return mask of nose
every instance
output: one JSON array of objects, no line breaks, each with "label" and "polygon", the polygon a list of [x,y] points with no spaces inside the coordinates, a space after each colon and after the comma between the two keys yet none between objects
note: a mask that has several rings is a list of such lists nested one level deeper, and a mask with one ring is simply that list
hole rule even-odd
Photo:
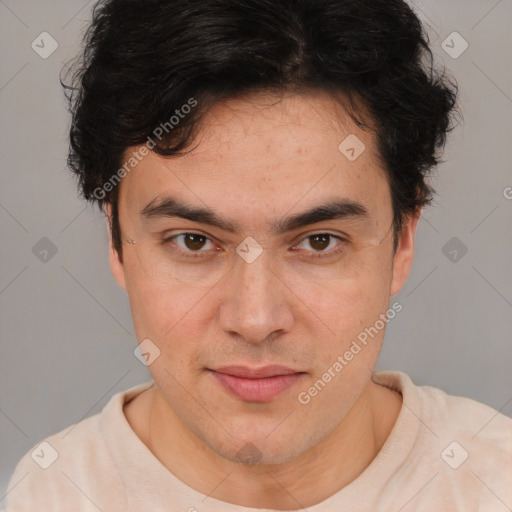
[{"label": "nose", "polygon": [[254,261],[249,263],[236,255],[233,268],[224,283],[223,300],[220,307],[220,327],[232,336],[240,337],[253,344],[261,343],[277,335],[290,330],[294,320],[292,308],[289,298],[293,295],[285,286],[275,270],[270,267],[269,254],[265,251]]}]

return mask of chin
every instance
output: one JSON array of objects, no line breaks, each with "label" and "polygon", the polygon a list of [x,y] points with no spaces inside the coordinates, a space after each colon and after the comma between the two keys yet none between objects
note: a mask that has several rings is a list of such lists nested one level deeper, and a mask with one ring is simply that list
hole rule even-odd
[{"label": "chin", "polygon": [[[227,437],[223,440],[216,439],[216,440],[209,439],[204,441],[210,448],[214,452],[221,457],[232,462],[245,464],[250,467],[256,465],[276,465],[283,464],[299,456],[313,446],[317,441],[315,438],[310,441],[311,446],[303,441],[299,440],[288,431],[280,436],[273,439],[266,434],[256,435],[247,435],[236,438]],[[293,445],[289,441],[294,438],[296,439],[297,444]]]}]

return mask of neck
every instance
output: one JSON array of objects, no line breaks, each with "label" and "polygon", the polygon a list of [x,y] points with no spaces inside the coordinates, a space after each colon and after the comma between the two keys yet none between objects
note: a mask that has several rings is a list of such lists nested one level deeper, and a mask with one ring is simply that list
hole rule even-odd
[{"label": "neck", "polygon": [[155,386],[147,391],[146,410],[149,414],[135,414],[139,418],[146,418],[146,425],[132,423],[127,413],[127,418],[138,435],[164,466],[187,485],[215,499],[247,507],[283,510],[294,510],[314,505],[328,498],[357,478],[374,459],[392,430],[401,407],[401,397],[389,389],[369,381],[360,397],[343,421],[324,439],[310,450],[293,459],[279,465],[246,465],[225,459],[209,448],[197,437],[171,412],[168,404]]}]

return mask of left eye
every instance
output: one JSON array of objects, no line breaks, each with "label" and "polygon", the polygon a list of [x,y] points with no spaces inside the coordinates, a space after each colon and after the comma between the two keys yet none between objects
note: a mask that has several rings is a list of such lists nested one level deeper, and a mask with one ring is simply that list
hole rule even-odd
[{"label": "left eye", "polygon": [[304,249],[309,250],[305,245],[309,245],[315,252],[328,252],[327,249],[331,249],[338,244],[330,244],[335,240],[341,240],[340,237],[331,234],[325,233],[319,233],[304,238],[296,247]]}]

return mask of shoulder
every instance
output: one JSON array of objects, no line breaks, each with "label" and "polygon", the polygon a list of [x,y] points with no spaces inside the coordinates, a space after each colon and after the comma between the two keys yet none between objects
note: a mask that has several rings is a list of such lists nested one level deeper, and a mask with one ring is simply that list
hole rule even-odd
[{"label": "shoulder", "polygon": [[[116,474],[100,431],[100,415],[98,414],[47,437],[33,446],[19,461],[9,482],[7,498],[7,512],[19,512],[33,510],[36,503],[38,510],[51,510],[60,511],[64,505],[82,510],[89,489],[98,487],[97,476],[109,474],[111,479]],[[94,495],[89,498],[94,501]],[[107,472],[109,465],[111,470]]]},{"label": "shoulder", "polygon": [[491,407],[485,404],[463,396],[452,395],[436,387],[424,385],[416,385],[408,375],[402,372],[379,372],[377,375],[379,382],[402,394],[403,398],[404,408],[411,408],[425,428],[433,430],[432,435],[438,432],[442,435],[461,435],[476,440],[484,445],[493,446],[512,455],[512,419]]},{"label": "shoulder", "polygon": [[104,434],[104,422],[123,423],[123,405],[126,400],[148,385],[142,385],[114,395],[100,413],[92,416],[47,437],[33,446],[19,461],[12,475],[7,489],[6,512],[26,512],[36,510],[58,512],[68,510],[92,511],[123,508],[125,504],[124,488],[117,465]]},{"label": "shoulder", "polygon": [[425,499],[438,500],[442,503],[452,503],[469,510],[500,510],[504,503],[512,507],[512,419],[487,405],[466,397],[451,395],[436,387],[415,385],[407,375],[400,372],[386,372],[385,378],[402,391],[404,414],[411,418],[408,425],[418,424],[414,443],[409,456],[408,467],[422,473],[425,480],[431,482],[422,494]]},{"label": "shoulder", "polygon": [[469,444],[475,448],[490,450],[496,449],[501,453],[506,453],[512,457],[512,418],[506,416],[497,410],[485,404],[466,397],[451,395],[438,388],[427,386],[417,386],[425,417],[429,419],[433,427],[437,428],[442,432],[448,432],[454,435],[460,435],[471,440]]}]

